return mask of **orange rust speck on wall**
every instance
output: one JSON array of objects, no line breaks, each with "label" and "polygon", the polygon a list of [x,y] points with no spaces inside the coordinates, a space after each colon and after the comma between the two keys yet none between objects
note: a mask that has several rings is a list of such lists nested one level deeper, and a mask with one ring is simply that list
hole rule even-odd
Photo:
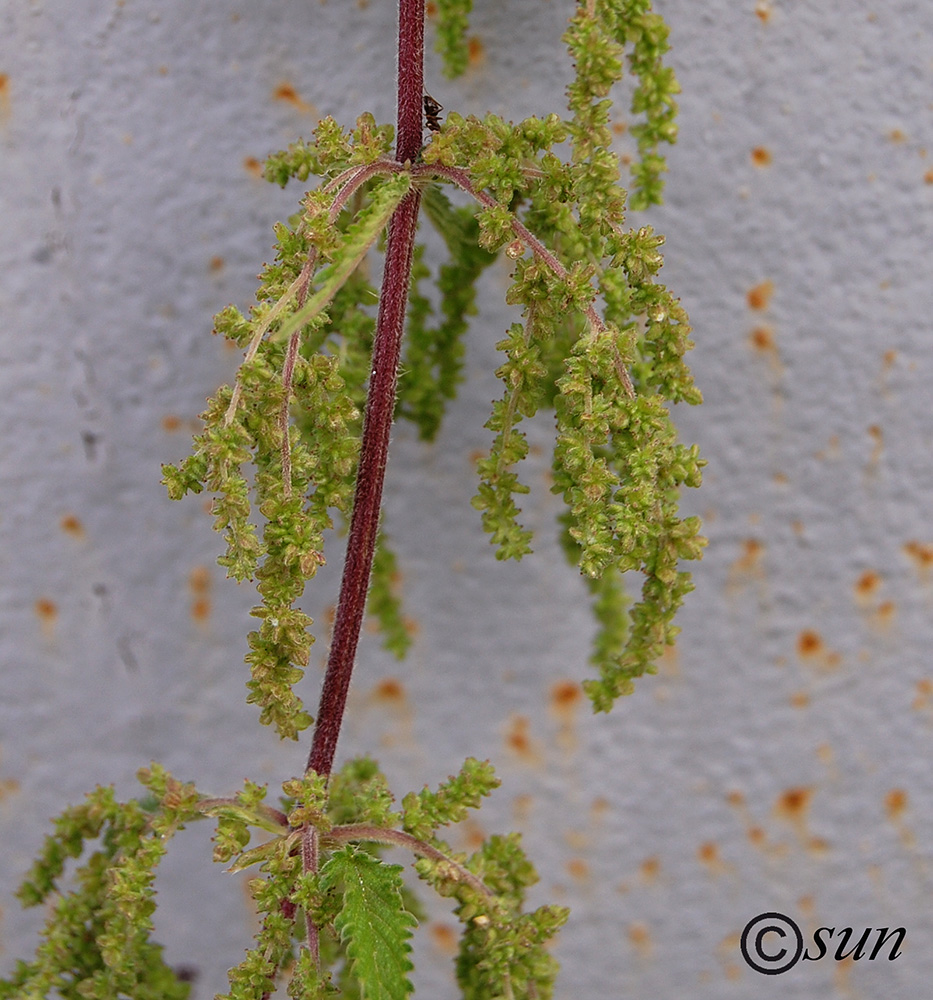
[{"label": "orange rust speck on wall", "polygon": [[754,573],[759,570],[762,557],[764,553],[764,546],[760,541],[754,538],[748,538],[743,541],[742,546],[743,552],[734,565],[735,571],[743,573]]},{"label": "orange rust speck on wall", "polygon": [[759,826],[752,825],[747,831],[747,836],[752,845],[759,848],[763,846],[767,838],[765,831]]},{"label": "orange rust speck on wall", "polygon": [[192,619],[199,624],[205,623],[211,615],[211,602],[208,595],[210,590],[211,584],[210,570],[205,566],[195,566],[189,574],[188,584],[193,597],[190,612]]},{"label": "orange rust speck on wall", "polygon": [[84,526],[77,516],[69,514],[62,517],[60,524],[61,530],[72,537],[78,539],[83,539],[85,535]]},{"label": "orange rust speck on wall", "polygon": [[813,664],[825,670],[835,670],[842,661],[842,656],[833,650],[827,648],[820,634],[812,629],[804,629],[797,637],[797,654],[800,658],[808,663]]},{"label": "orange rust speck on wall", "polygon": [[812,919],[815,912],[815,907],[814,898],[810,895],[806,895],[799,898],[797,904],[801,911],[808,919]]},{"label": "orange rust speck on wall", "polygon": [[209,269],[211,273],[219,273],[225,268],[225,261],[223,257],[218,255],[214,255],[209,262]]},{"label": "orange rust speck on wall", "polygon": [[813,630],[804,630],[799,635],[797,641],[797,651],[799,656],[803,658],[813,657],[822,653],[825,648],[823,641],[819,634]]},{"label": "orange rust speck on wall", "polygon": [[211,582],[210,571],[208,567],[204,566],[195,566],[191,571],[189,575],[189,587],[192,592],[197,595],[201,595],[205,594],[210,590]]},{"label": "orange rust speck on wall", "polygon": [[4,73],[0,73],[0,121],[5,121],[9,118],[11,109],[10,92],[10,82],[8,74]]},{"label": "orange rust speck on wall", "polygon": [[888,600],[881,603],[875,610],[873,617],[873,623],[877,628],[886,629],[892,624],[897,612],[896,606],[893,601]]},{"label": "orange rust speck on wall", "polygon": [[882,581],[879,574],[871,570],[866,570],[859,578],[854,587],[856,599],[861,603],[868,601],[880,588]]},{"label": "orange rust speck on wall", "polygon": [[604,796],[597,796],[590,805],[590,813],[591,819],[595,822],[601,821],[611,808],[610,802]]},{"label": "orange rust speck on wall", "polygon": [[854,966],[854,959],[851,954],[845,956],[842,960],[833,962],[833,991],[840,996],[851,997],[855,995],[853,989],[851,981],[851,976]]},{"label": "orange rust speck on wall", "polygon": [[211,603],[208,597],[202,596],[198,596],[192,601],[191,608],[191,618],[201,625],[209,619],[211,612]]},{"label": "orange rust speck on wall", "polygon": [[458,947],[459,937],[457,933],[453,928],[446,924],[440,923],[432,923],[429,927],[429,931],[432,942],[435,948],[442,953],[449,955],[456,953]]},{"label": "orange rust speck on wall", "polygon": [[[749,343],[757,357],[766,358],[774,376],[781,376],[784,372],[773,327],[765,324],[761,324],[754,327],[749,334]],[[781,405],[781,397],[775,397],[775,405]]]},{"label": "orange rust speck on wall", "polygon": [[[15,779],[6,779],[0,780],[0,802],[9,796],[17,794],[20,790],[20,783]],[[2,910],[0,910],[0,917],[2,917]]]},{"label": "orange rust speck on wall", "polygon": [[566,830],[563,835],[563,839],[573,850],[584,851],[588,849],[591,843],[590,837],[588,833],[582,830]]},{"label": "orange rust speck on wall", "polygon": [[34,608],[36,614],[38,618],[43,636],[47,639],[52,639],[54,635],[54,631],[58,616],[58,606],[50,599],[45,597],[41,597],[35,601]]},{"label": "orange rust speck on wall", "polygon": [[588,863],[584,859],[574,858],[567,861],[566,865],[566,869],[569,875],[577,881],[582,881],[589,878],[590,872]]},{"label": "orange rust speck on wall", "polygon": [[776,816],[792,826],[800,840],[811,850],[821,851],[825,845],[820,841],[810,837],[807,831],[807,817],[814,793],[814,788],[806,786],[787,788],[778,798],[774,807],[774,812]]},{"label": "orange rust speck on wall", "polygon": [[540,762],[540,750],[531,738],[529,733],[530,723],[528,718],[514,713],[510,718],[506,732],[505,739],[506,747],[527,763],[536,764]]},{"label": "orange rust speck on wall", "polygon": [[660,860],[657,856],[652,856],[642,861],[640,867],[640,874],[645,881],[650,883],[655,881],[659,874],[661,865]]},{"label": "orange rust speck on wall", "polygon": [[292,84],[286,81],[279,84],[273,92],[274,99],[290,104],[298,110],[307,113],[313,113],[315,110],[313,105],[303,100]]},{"label": "orange rust speck on wall", "polygon": [[911,706],[914,711],[922,711],[933,707],[933,679],[927,678],[922,678],[916,682],[916,695]]},{"label": "orange rust speck on wall", "polygon": [[51,625],[57,619],[58,613],[57,605],[51,600],[43,597],[36,600],[34,607],[35,612],[37,616],[44,625]]},{"label": "orange rust speck on wall", "polygon": [[560,714],[564,714],[575,709],[580,703],[583,696],[581,686],[577,683],[569,680],[558,682],[551,687],[551,707]]},{"label": "orange rust speck on wall", "polygon": [[512,805],[513,817],[518,824],[525,821],[530,817],[534,803],[533,795],[526,793],[515,796]]},{"label": "orange rust speck on wall", "polygon": [[838,434],[832,434],[829,438],[826,449],[822,449],[814,453],[814,457],[821,460],[839,460],[841,456],[841,440]]},{"label": "orange rust speck on wall", "polygon": [[912,560],[921,572],[926,575],[933,566],[933,545],[928,544],[915,541],[909,541],[903,546],[903,550]]},{"label": "orange rust speck on wall", "polygon": [[728,980],[733,981],[741,980],[743,973],[743,966],[733,962],[725,964],[725,975]]},{"label": "orange rust speck on wall", "polygon": [[378,700],[385,702],[398,703],[405,701],[406,697],[406,693],[403,685],[397,678],[385,678],[377,684],[374,693],[374,697]]},{"label": "orange rust speck on wall", "polygon": [[243,166],[245,170],[253,176],[259,179],[263,178],[263,167],[261,161],[252,156],[246,156],[243,161]]},{"label": "orange rust speck on wall", "polygon": [[636,950],[645,956],[650,955],[653,947],[651,936],[647,925],[640,923],[632,923],[627,930],[627,935],[630,942]]},{"label": "orange rust speck on wall", "polygon": [[749,335],[749,339],[754,349],[762,353],[775,353],[776,347],[773,331],[769,326],[758,326],[753,329]]},{"label": "orange rust speck on wall", "polygon": [[751,154],[751,159],[753,164],[758,167],[765,167],[770,166],[773,160],[772,154],[767,148],[758,146],[752,149]]},{"label": "orange rust speck on wall", "polygon": [[765,310],[769,305],[775,289],[774,282],[767,280],[751,288],[747,294],[747,298],[748,306],[754,310]]},{"label": "orange rust speck on wall", "polygon": [[886,815],[892,820],[898,820],[907,809],[908,801],[908,795],[906,791],[902,789],[896,788],[890,790],[885,797],[884,803]]},{"label": "orange rust speck on wall", "polygon": [[531,746],[528,734],[529,724],[529,720],[523,716],[517,715],[512,718],[506,738],[507,745],[513,750],[520,754],[525,754],[530,752]]},{"label": "orange rust speck on wall", "polygon": [[477,851],[487,839],[488,833],[481,824],[471,819],[467,819],[460,828],[460,834],[462,838],[464,849],[471,853]]},{"label": "orange rust speck on wall", "polygon": [[429,0],[426,4],[426,14],[428,18],[433,18],[437,16],[438,10],[437,5],[433,0]]},{"label": "orange rust speck on wall", "polygon": [[765,23],[769,22],[772,16],[773,10],[770,0],[758,0],[755,8],[755,12],[759,19]]},{"label": "orange rust speck on wall", "polygon": [[785,790],[779,797],[775,809],[776,813],[783,818],[796,822],[801,821],[806,815],[813,797],[813,789],[809,787],[796,787]]},{"label": "orange rust speck on wall", "polygon": [[577,710],[583,699],[583,692],[579,683],[569,680],[564,680],[554,684],[550,690],[549,710],[559,723],[560,729],[558,736],[558,742],[565,750],[570,751],[575,748],[575,719]]},{"label": "orange rust speck on wall", "polygon": [[712,842],[705,842],[698,847],[697,854],[698,860],[707,865],[712,866],[718,865],[720,861],[718,846]]},{"label": "orange rust speck on wall", "polygon": [[274,92],[275,99],[285,101],[291,103],[295,103],[301,101],[297,92],[291,84],[283,83],[278,86]]},{"label": "orange rust speck on wall", "polygon": [[925,172],[924,177],[924,182],[927,184],[933,185],[933,169],[930,169]]},{"label": "orange rust speck on wall", "polygon": [[817,837],[811,837],[807,842],[807,847],[813,854],[822,855],[829,853],[830,849],[830,845],[828,841],[823,838]]},{"label": "orange rust speck on wall", "polygon": [[485,50],[483,44],[479,38],[473,36],[468,41],[467,47],[468,55],[468,59],[470,66],[475,67],[481,63],[485,57]]}]

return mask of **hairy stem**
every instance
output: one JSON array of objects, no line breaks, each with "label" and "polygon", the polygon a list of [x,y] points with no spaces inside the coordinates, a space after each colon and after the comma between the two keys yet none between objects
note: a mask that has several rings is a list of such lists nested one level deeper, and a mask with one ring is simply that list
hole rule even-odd
[{"label": "hairy stem", "polygon": [[422,146],[422,121],[424,86],[423,77],[424,25],[424,0],[399,0],[399,31],[397,140],[396,157],[399,163],[414,162]]},{"label": "hairy stem", "polygon": [[[379,306],[355,494],[343,574],[331,646],[307,768],[325,776],[331,773],[364,613],[377,534],[390,433],[396,397],[397,374],[413,256],[420,192],[412,190],[401,201],[390,220],[384,273]],[[399,0],[399,43],[397,161],[402,164],[414,162],[422,143],[424,0]]]}]

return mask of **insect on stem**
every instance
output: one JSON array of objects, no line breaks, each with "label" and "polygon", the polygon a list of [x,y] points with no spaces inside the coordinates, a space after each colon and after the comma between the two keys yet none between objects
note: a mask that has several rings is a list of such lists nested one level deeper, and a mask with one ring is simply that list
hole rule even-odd
[{"label": "insect on stem", "polygon": [[432,132],[438,133],[441,129],[441,125],[438,117],[439,113],[443,110],[443,106],[428,94],[425,94],[423,100],[424,113],[427,128]]}]

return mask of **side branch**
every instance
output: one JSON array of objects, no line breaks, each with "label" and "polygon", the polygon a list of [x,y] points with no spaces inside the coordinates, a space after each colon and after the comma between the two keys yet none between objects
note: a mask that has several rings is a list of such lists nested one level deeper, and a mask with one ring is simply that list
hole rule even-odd
[{"label": "side branch", "polygon": [[198,801],[196,808],[206,816],[215,817],[228,811],[241,816],[245,813],[250,816],[250,821],[271,832],[277,832],[281,829],[288,829],[288,820],[285,813],[272,807],[263,804],[253,807],[248,810],[235,798],[219,797],[215,798],[204,798]]},{"label": "side branch", "polygon": [[353,824],[333,827],[321,836],[321,841],[329,846],[356,841],[366,841],[404,848],[419,856],[448,865],[456,872],[456,878],[488,899],[494,899],[495,895],[479,878],[463,865],[433,846],[403,831],[364,824]]}]

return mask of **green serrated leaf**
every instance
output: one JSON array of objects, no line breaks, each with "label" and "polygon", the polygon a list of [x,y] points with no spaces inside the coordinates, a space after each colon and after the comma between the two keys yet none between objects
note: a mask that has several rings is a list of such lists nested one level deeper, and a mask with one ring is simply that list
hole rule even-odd
[{"label": "green serrated leaf", "polygon": [[335,922],[336,930],[344,942],[354,976],[360,983],[364,1000],[405,1000],[414,990],[406,975],[413,967],[409,958],[411,930],[418,922],[403,906],[401,866],[388,864],[357,848],[349,847],[334,852],[320,870],[320,887],[326,891],[338,888],[342,890],[343,904]]}]

